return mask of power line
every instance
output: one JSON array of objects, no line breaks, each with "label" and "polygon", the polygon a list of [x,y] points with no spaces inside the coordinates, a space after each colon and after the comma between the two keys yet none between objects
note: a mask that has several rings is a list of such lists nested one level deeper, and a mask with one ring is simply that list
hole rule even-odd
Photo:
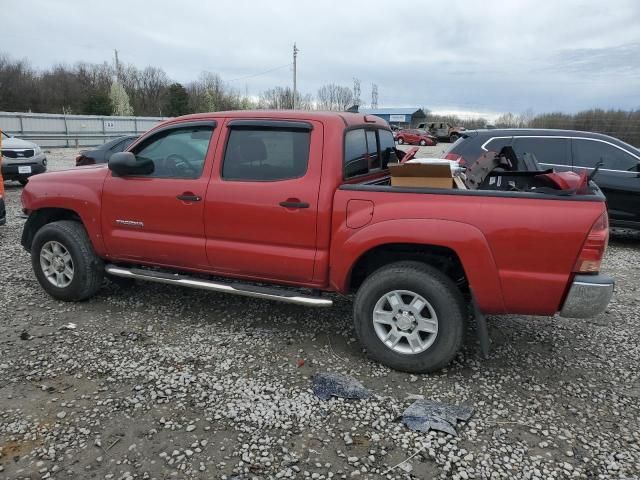
[{"label": "power line", "polygon": [[236,78],[229,80],[226,81],[228,82],[232,82],[249,78],[251,78],[266,74],[283,68],[288,67],[292,65],[292,63],[288,63],[288,64],[283,65],[261,72],[244,76]]}]

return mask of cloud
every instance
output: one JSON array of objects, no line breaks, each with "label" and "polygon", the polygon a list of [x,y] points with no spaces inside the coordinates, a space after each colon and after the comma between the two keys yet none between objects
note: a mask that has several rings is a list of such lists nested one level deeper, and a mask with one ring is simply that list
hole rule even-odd
[{"label": "cloud", "polygon": [[498,0],[438,2],[431,4],[405,0],[389,2],[327,0],[323,2],[223,0],[214,2],[159,0],[152,2],[113,0],[109,2],[4,0],[1,50],[17,58],[27,58],[35,67],[46,68],[56,63],[97,62],[111,61],[114,47],[119,50],[121,60],[141,67],[152,65],[163,68],[171,78],[184,83],[194,79],[204,70],[219,73],[224,80],[238,79],[232,85],[253,95],[273,86],[292,84],[291,68],[272,69],[290,63],[293,41],[299,46],[298,83],[301,92],[314,94],[323,83],[334,82],[351,87],[353,76],[361,79],[363,99],[369,100],[372,82],[378,84],[380,106],[422,106],[433,110],[454,109],[473,112],[575,110],[594,107],[640,108],[639,79],[640,1],[622,0],[614,2],[568,0],[561,2],[530,0],[507,2]]}]

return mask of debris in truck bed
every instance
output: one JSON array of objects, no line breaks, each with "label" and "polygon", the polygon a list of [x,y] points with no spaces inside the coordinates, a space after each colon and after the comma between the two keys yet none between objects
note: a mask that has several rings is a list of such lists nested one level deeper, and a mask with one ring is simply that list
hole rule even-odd
[{"label": "debris in truck bed", "polygon": [[336,397],[350,399],[365,399],[370,397],[370,392],[359,381],[348,375],[337,373],[323,373],[312,376],[313,386],[312,388],[315,395],[322,400],[327,400],[332,397]]},{"label": "debris in truck bed", "polygon": [[437,430],[457,436],[455,427],[458,420],[466,421],[473,415],[473,408],[468,406],[460,405],[451,405],[427,399],[418,399],[403,412],[403,423],[413,430],[423,432],[427,432],[430,430]]}]

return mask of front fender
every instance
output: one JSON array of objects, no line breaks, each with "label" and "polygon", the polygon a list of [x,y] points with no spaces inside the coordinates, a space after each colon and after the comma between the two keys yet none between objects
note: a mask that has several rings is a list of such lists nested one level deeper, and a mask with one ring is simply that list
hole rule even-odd
[{"label": "front fender", "polygon": [[331,247],[331,268],[330,283],[339,292],[347,292],[351,272],[358,259],[371,249],[388,244],[413,244],[438,246],[451,249],[458,255],[475,298],[482,312],[496,314],[505,313],[505,307],[497,268],[489,245],[484,235],[477,227],[456,221],[433,219],[399,219],[384,221],[362,228],[351,234],[345,230],[340,233],[346,236],[343,242],[337,235]]},{"label": "front fender", "polygon": [[106,253],[101,228],[100,205],[103,177],[95,176],[86,178],[86,182],[79,182],[65,178],[62,171],[34,176],[25,187],[21,197],[23,208],[29,211],[31,216],[37,215],[39,211],[54,210],[65,210],[75,213],[81,220],[87,232],[96,253],[103,257]]}]

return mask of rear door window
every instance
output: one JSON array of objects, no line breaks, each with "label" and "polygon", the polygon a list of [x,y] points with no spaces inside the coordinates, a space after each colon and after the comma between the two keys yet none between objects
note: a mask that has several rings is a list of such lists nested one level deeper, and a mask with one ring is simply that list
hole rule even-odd
[{"label": "rear door window", "polygon": [[633,156],[614,146],[603,142],[585,139],[574,139],[572,141],[572,146],[574,166],[592,169],[601,161],[603,162],[601,168],[610,170],[627,171],[636,171],[639,160]]},{"label": "rear door window", "polygon": [[279,181],[297,178],[304,176],[307,170],[310,145],[310,132],[305,130],[282,128],[275,128],[243,127],[231,129],[227,143],[222,171],[222,178],[226,180],[253,181]]},{"label": "rear door window", "polygon": [[551,137],[539,137],[535,138],[527,137],[516,137],[513,146],[516,153],[519,159],[526,153],[533,154],[538,162],[543,165],[560,166],[571,166],[571,161],[569,151],[569,140],[565,138]]}]

